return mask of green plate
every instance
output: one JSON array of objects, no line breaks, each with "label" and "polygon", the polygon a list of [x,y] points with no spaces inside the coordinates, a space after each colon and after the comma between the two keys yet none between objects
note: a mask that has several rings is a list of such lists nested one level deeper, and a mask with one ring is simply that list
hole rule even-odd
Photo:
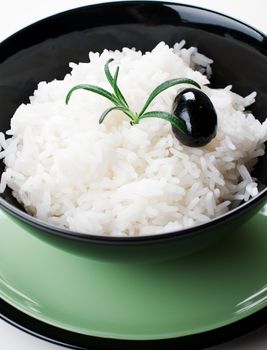
[{"label": "green plate", "polygon": [[245,225],[226,239],[196,254],[172,261],[159,263],[115,263],[101,262],[85,256],[79,256],[52,246],[24,230],[2,213],[0,219],[0,298],[26,314],[51,325],[75,332],[97,337],[133,340],[150,340],[174,338],[209,331],[240,320],[267,306],[267,218],[259,213]]}]

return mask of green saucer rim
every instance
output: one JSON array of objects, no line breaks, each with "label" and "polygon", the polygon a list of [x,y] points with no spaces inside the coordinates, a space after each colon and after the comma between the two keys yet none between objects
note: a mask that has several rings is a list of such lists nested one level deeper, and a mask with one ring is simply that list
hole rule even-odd
[{"label": "green saucer rim", "polygon": [[[117,326],[115,328],[109,329],[104,326],[104,328],[98,328],[98,320],[95,327],[90,319],[87,329],[84,322],[76,323],[77,324],[69,322],[68,317],[62,316],[55,317],[51,311],[45,309],[43,314],[38,310],[32,309],[25,301],[33,295],[33,300],[44,302],[43,298],[39,300],[40,296],[37,292],[37,299],[34,293],[31,295],[25,294],[25,297],[18,298],[16,292],[14,295],[9,291],[12,290],[12,284],[7,286],[6,288],[3,282],[0,292],[0,298],[16,309],[27,315],[52,326],[61,328],[72,332],[79,333],[84,335],[105,338],[114,338],[124,340],[158,340],[174,338],[192,335],[210,331],[213,329],[222,327],[239,321],[267,307],[267,297],[261,302],[257,302],[256,306],[252,303],[252,307],[245,308],[237,306],[240,304],[230,304],[231,309],[221,312],[221,314],[217,313],[215,318],[208,315],[202,325],[199,321],[196,323],[191,321],[191,326],[187,326],[183,328],[176,327],[174,322],[171,328],[173,328],[169,331],[165,328],[161,331],[157,333],[157,322],[155,326],[149,327],[143,332],[139,330],[132,333],[128,326],[120,332]],[[257,214],[252,221],[252,227],[255,219],[259,226],[259,235],[265,237],[264,233],[261,229],[262,225],[265,225],[265,217],[267,221],[267,217],[260,214]],[[3,215],[4,220],[11,224],[15,224],[10,219]],[[89,265],[94,268],[95,261],[94,263],[89,257]],[[262,292],[257,282],[255,292]],[[182,309],[182,313],[185,317],[187,310]],[[30,233],[27,239],[35,239]],[[248,229],[247,230],[248,237],[251,237],[250,232],[252,231]],[[251,292],[248,296],[249,298],[255,294]],[[207,307],[207,301],[205,296],[204,302]],[[260,279],[265,278],[261,272]],[[237,291],[238,299],[241,293]],[[245,297],[240,300],[245,303]],[[81,257],[74,257],[80,261]],[[184,292],[180,295],[184,298]],[[236,311],[234,310],[233,306],[237,307]],[[223,272],[225,272],[225,267],[223,267]],[[225,306],[229,306],[228,301]],[[189,316],[193,312],[189,311]],[[133,324],[138,321],[134,315],[136,319]],[[95,267],[99,268],[98,263]],[[150,269],[150,263],[147,263],[149,267]],[[232,242],[232,238],[230,238],[230,242]],[[190,256],[188,260],[192,260]],[[105,269],[103,273],[107,273]],[[177,305],[175,301],[173,305]],[[109,318],[107,322],[111,322]],[[242,228],[240,233],[243,233]],[[206,256],[205,251],[203,256]],[[66,299],[65,304],[66,302],[70,299]],[[156,310],[157,313],[161,311]],[[62,252],[65,256],[65,252]],[[58,253],[55,253],[57,257]],[[265,263],[261,266],[265,266]],[[107,262],[105,265],[109,265]],[[152,306],[148,306],[149,309]],[[187,259],[186,263],[188,263]]]},{"label": "green saucer rim", "polygon": [[120,350],[147,350],[151,349],[156,350],[173,350],[174,346],[176,348],[195,350],[205,349],[237,338],[255,330],[258,328],[267,324],[267,307],[264,308],[240,320],[219,328],[216,328],[207,332],[194,334],[186,336],[168,339],[136,341],[128,340],[122,340],[107,338],[101,338],[79,334],[47,324],[23,313],[4,301],[0,297],[0,318],[11,325],[22,331],[42,340],[61,346],[79,350],[83,350],[88,349],[88,345],[93,350],[92,346],[97,344],[99,350],[113,349]]},{"label": "green saucer rim", "polygon": [[123,333],[123,337],[121,334],[116,334],[113,332],[110,334],[105,334],[101,331],[93,331],[91,330],[86,332],[85,330],[79,327],[73,327],[60,321],[56,321],[46,316],[40,316],[36,314],[30,312],[19,304],[4,296],[0,294],[0,299],[7,303],[17,310],[28,316],[33,318],[39,321],[50,325],[56,327],[67,330],[67,331],[84,335],[89,336],[108,339],[118,339],[128,341],[148,341],[169,339],[173,339],[212,331],[213,329],[217,329],[233,324],[242,320],[266,308],[267,308],[267,300],[263,303],[253,309],[249,309],[249,312],[244,312],[241,317],[229,317],[229,319],[225,319],[222,321],[214,323],[212,325],[195,328],[193,332],[184,332],[180,335],[174,332],[166,333],[165,331],[164,336],[160,335],[154,335],[152,339],[150,336],[144,337],[142,334],[142,339],[137,335],[135,336]]}]

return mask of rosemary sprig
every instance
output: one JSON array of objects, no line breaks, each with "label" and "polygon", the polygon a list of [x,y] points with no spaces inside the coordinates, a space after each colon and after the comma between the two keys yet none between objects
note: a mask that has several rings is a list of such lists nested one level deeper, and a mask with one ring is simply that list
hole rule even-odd
[{"label": "rosemary sprig", "polygon": [[109,113],[114,110],[119,110],[125,113],[130,119],[131,125],[138,124],[141,119],[150,118],[158,118],[163,119],[168,121],[182,132],[186,134],[187,130],[184,120],[178,118],[174,115],[166,112],[160,111],[154,111],[146,112],[147,109],[156,96],[165,90],[173,86],[180,84],[188,84],[196,86],[198,88],[200,88],[199,84],[192,79],[182,78],[177,78],[166,81],[158,86],[152,91],[144,105],[142,109],[139,113],[134,112],[130,109],[128,104],[119,88],[117,83],[118,79],[119,71],[119,67],[117,67],[113,77],[110,71],[109,65],[113,60],[111,57],[106,63],[104,67],[104,71],[107,79],[113,90],[113,92],[111,93],[104,89],[100,87],[94,85],[84,84],[80,84],[73,87],[68,93],[66,97],[66,104],[68,104],[70,99],[73,92],[77,90],[82,89],[98,94],[110,100],[115,106],[107,109],[102,114],[99,120],[100,125]]}]

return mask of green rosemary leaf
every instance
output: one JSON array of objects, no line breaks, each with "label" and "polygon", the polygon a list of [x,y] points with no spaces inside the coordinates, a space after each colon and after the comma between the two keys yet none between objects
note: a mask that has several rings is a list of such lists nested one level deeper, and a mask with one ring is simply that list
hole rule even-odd
[{"label": "green rosemary leaf", "polygon": [[[103,112],[99,120],[99,124],[101,124],[104,120],[105,118],[111,111],[116,110],[120,110],[124,112],[129,116],[127,113],[128,110],[126,110],[128,109],[122,106],[115,106],[117,107],[113,107],[109,108]],[[130,118],[132,119],[131,115]]]},{"label": "green rosemary leaf", "polygon": [[110,59],[106,62],[106,63],[104,67],[104,70],[106,77],[110,84],[113,89],[114,87],[114,80],[112,76],[109,68],[109,64],[113,61],[115,60],[112,58]]},{"label": "green rosemary leaf", "polygon": [[165,82],[156,87],[152,92],[148,98],[143,108],[139,114],[140,117],[146,110],[155,97],[165,90],[175,85],[182,84],[190,84],[200,88],[199,84],[193,80],[192,79],[182,78],[175,78],[177,79],[172,79]]},{"label": "green rosemary leaf", "polygon": [[116,69],[113,80],[114,85],[117,85],[117,81],[119,72],[119,65]]},{"label": "green rosemary leaf", "polygon": [[72,94],[75,90],[82,89],[90,91],[100,95],[108,99],[116,105],[118,105],[118,101],[116,97],[117,96],[115,96],[104,89],[103,88],[92,85],[86,84],[81,84],[73,87],[68,93],[65,101],[67,105],[69,101]]},{"label": "green rosemary leaf", "polygon": [[123,106],[128,107],[129,107],[128,104],[120,90],[117,84],[117,81],[119,72],[119,68],[118,66],[115,72],[113,83],[113,86],[114,92],[116,96]]},{"label": "green rosemary leaf", "polygon": [[108,80],[114,91],[114,93],[121,105],[128,107],[128,105],[117,84],[117,82],[119,71],[119,67],[117,67],[115,73],[114,77],[113,78],[109,68],[109,63],[110,63],[115,60],[112,58],[111,57],[106,63],[104,67],[105,74]]},{"label": "green rosemary leaf", "polygon": [[153,111],[145,113],[139,117],[139,120],[147,118],[158,118],[163,119],[169,122],[178,129],[185,134],[187,133],[187,128],[185,122],[181,119],[178,118],[172,114],[166,112],[156,111]]}]

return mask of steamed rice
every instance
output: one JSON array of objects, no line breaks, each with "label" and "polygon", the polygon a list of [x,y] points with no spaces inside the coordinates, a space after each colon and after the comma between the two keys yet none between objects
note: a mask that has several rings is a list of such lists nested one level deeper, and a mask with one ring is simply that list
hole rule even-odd
[{"label": "steamed rice", "polygon": [[[10,139],[0,133],[0,156],[4,161],[6,169],[1,178],[0,189],[2,193],[8,185],[13,190],[13,194],[28,212],[40,219],[71,230],[98,235],[126,236],[155,234],[177,230],[207,221],[228,211],[233,202],[247,200],[258,193],[256,180],[250,174],[259,156],[264,155],[264,143],[267,139],[267,121],[262,124],[244,109],[255,101],[256,92],[244,98],[232,92],[230,85],[223,89],[212,89],[208,87],[212,60],[199,53],[196,48],[184,49],[183,42],[171,48],[161,42],[150,52],[145,53],[127,48],[114,52],[105,50],[102,54],[90,52],[90,63],[69,64],[72,70],[62,81],[40,82],[29,103],[20,105],[12,119],[10,130],[6,132]],[[98,95],[81,90],[73,95],[69,105],[65,106],[65,96],[73,86],[82,83],[90,83],[110,90],[103,71],[104,64],[111,57],[115,59],[110,66],[112,71],[119,64],[120,74],[118,83],[132,110],[140,110],[151,91],[163,81],[177,77],[186,77],[196,80],[214,104],[218,117],[218,130],[216,138],[209,144],[200,148],[191,148],[183,145],[173,136],[170,123],[159,119],[145,120],[132,127],[128,119],[119,111],[113,111],[101,126],[97,121],[104,110],[111,106],[111,102]],[[172,103],[180,86],[175,86],[159,95],[150,105],[149,110],[171,111]]]}]

